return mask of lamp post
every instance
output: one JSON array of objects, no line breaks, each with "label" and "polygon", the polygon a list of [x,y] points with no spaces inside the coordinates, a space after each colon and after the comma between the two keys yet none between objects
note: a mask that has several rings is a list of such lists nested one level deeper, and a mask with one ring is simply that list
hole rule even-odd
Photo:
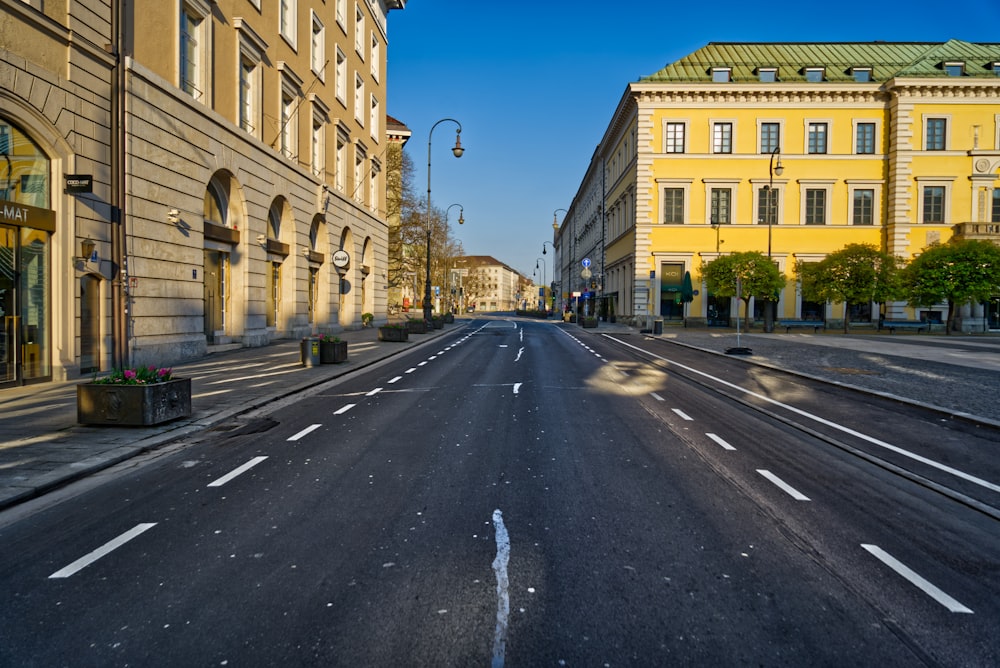
[{"label": "lamp post", "polygon": [[713,216],[711,223],[711,228],[715,231],[716,235],[716,247],[715,249],[717,257],[720,250],[720,225]]},{"label": "lamp post", "polygon": [[456,120],[449,118],[438,120],[429,131],[428,144],[426,221],[426,265],[425,286],[423,308],[423,318],[428,321],[432,319],[431,296],[431,142],[434,129],[442,122],[454,122],[458,127],[456,134],[456,143],[452,150],[455,157],[460,158],[465,151],[460,142],[461,124]]},{"label": "lamp post", "polygon": [[[768,246],[767,251],[768,261],[772,263],[772,226],[777,213],[773,187],[773,180],[775,175],[781,176],[783,169],[780,158],[780,147],[775,146],[770,155],[769,168],[769,181],[767,193],[767,204],[766,211],[768,230]],[[765,332],[773,332],[776,303],[769,297],[765,304]]]},{"label": "lamp post", "polygon": [[[539,261],[541,264],[543,293],[542,292],[543,300],[543,310],[547,312],[547,302],[545,290],[546,280],[546,271],[545,262],[544,258],[536,258],[536,271],[539,267]],[[544,250],[544,244],[543,246],[543,252]]]}]

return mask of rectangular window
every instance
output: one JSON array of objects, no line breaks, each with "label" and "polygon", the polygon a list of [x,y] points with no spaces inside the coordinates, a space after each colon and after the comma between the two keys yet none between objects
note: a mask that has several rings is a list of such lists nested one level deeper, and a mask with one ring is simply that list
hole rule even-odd
[{"label": "rectangular window", "polygon": [[732,153],[732,123],[713,123],[713,152],[718,154],[723,153],[727,154]]},{"label": "rectangular window", "polygon": [[315,176],[322,176],[324,169],[325,137],[325,119],[314,117],[312,126],[311,141],[311,168]]},{"label": "rectangular window", "polygon": [[711,191],[711,203],[710,222],[713,224],[727,224],[731,223],[731,211],[732,191],[728,188],[713,188]]},{"label": "rectangular window", "polygon": [[874,190],[870,189],[857,189],[853,191],[852,220],[852,225],[870,225],[874,224]]},{"label": "rectangular window", "polygon": [[199,36],[201,31],[202,19],[197,17],[186,8],[182,8],[180,22],[180,88],[186,93],[197,99],[201,97],[203,91],[201,81],[202,58],[199,43]]},{"label": "rectangular window", "polygon": [[926,137],[925,144],[926,150],[933,151],[943,151],[946,147],[946,119],[942,118],[928,118],[926,122]]},{"label": "rectangular window", "polygon": [[380,107],[379,100],[374,95],[371,97],[369,117],[369,129],[371,137],[378,141],[379,137],[380,123]]},{"label": "rectangular window", "polygon": [[279,30],[282,37],[294,48],[296,48],[297,30],[296,31],[297,15],[297,8],[298,0],[279,0]]},{"label": "rectangular window", "polygon": [[664,208],[663,223],[668,224],[682,224],[684,221],[684,188],[668,188],[664,190]]},{"label": "rectangular window", "polygon": [[336,55],[336,80],[335,85],[336,97],[343,105],[347,106],[347,58],[338,45]]},{"label": "rectangular window", "polygon": [[364,183],[365,172],[364,165],[366,156],[360,148],[356,150],[354,170],[354,199],[360,203],[363,203],[365,194]]},{"label": "rectangular window", "polygon": [[365,121],[364,111],[365,103],[365,86],[363,77],[359,74],[356,74],[355,85],[354,110],[355,119],[363,126]]},{"label": "rectangular window", "polygon": [[809,154],[823,154],[827,153],[827,123],[823,122],[812,122],[808,124],[808,145],[807,149]]},{"label": "rectangular window", "polygon": [[335,9],[337,21],[346,34],[347,26],[346,20],[347,8],[347,0],[336,0],[336,5]]},{"label": "rectangular window", "polygon": [[326,60],[325,53],[325,28],[322,22],[314,12],[312,18],[311,43],[311,69],[316,74],[320,81],[324,81]]},{"label": "rectangular window", "polygon": [[667,123],[665,133],[666,133],[665,142],[665,152],[670,153],[685,153],[685,123]]},{"label": "rectangular window", "polygon": [[758,71],[759,81],[763,83],[769,83],[777,81],[777,69],[773,68],[760,68]]},{"label": "rectangular window", "polygon": [[758,191],[758,224],[765,224],[771,223],[776,224],[778,219],[777,215],[779,200],[778,202],[779,192],[777,189],[772,189],[767,186],[763,186]]},{"label": "rectangular window", "polygon": [[378,38],[374,32],[371,35],[370,63],[371,75],[377,82],[380,78],[380,63],[381,47]]},{"label": "rectangular window", "polygon": [[805,193],[805,223],[811,225],[824,225],[826,222],[826,197],[827,191],[823,189],[807,189]]},{"label": "rectangular window", "polygon": [[862,83],[870,82],[873,80],[871,68],[852,68],[852,74],[855,82]]},{"label": "rectangular window", "polygon": [[992,207],[991,222],[1000,223],[1000,188],[994,188],[992,195]]},{"label": "rectangular window", "polygon": [[876,127],[875,123],[858,123],[856,127],[857,136],[856,137],[856,154],[875,154],[875,135]]},{"label": "rectangular window", "polygon": [[281,271],[281,263],[271,263],[267,278],[266,327],[275,327],[279,319],[280,303],[280,290],[281,282],[280,277]]},{"label": "rectangular window", "polygon": [[772,122],[761,123],[760,130],[760,152],[763,154],[771,154],[774,150],[779,148],[780,144],[780,124]]},{"label": "rectangular window", "polygon": [[287,158],[294,159],[297,152],[296,141],[297,134],[296,129],[296,102],[295,98],[288,94],[283,92],[281,98],[281,114],[280,145],[281,153]]},{"label": "rectangular window", "polygon": [[346,191],[346,154],[348,142],[346,137],[338,133],[337,140],[337,145],[335,159],[335,187],[342,193]]},{"label": "rectangular window", "polygon": [[823,81],[825,72],[823,68],[805,68],[805,78],[807,82],[818,83]]},{"label": "rectangular window", "polygon": [[923,190],[923,223],[938,224],[943,224],[945,221],[944,213],[945,201],[945,186],[925,186]]},{"label": "rectangular window", "polygon": [[364,60],[365,56],[364,48],[365,44],[365,18],[361,3],[356,3],[355,35],[355,48],[358,55]]},{"label": "rectangular window", "polygon": [[731,68],[712,68],[712,78],[714,82],[727,82],[731,81]]},{"label": "rectangular window", "polygon": [[946,62],[944,65],[944,69],[949,77],[962,77],[965,73],[965,62]]},{"label": "rectangular window", "polygon": [[240,63],[239,82],[239,124],[242,129],[252,134],[256,132],[255,123],[255,107],[254,103],[255,89],[256,64],[243,59]]}]

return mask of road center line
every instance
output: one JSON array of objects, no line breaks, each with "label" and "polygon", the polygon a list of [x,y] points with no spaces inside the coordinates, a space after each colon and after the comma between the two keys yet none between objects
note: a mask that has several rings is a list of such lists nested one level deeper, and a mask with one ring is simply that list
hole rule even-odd
[{"label": "road center line", "polygon": [[603,335],[622,345],[654,358],[709,379],[730,388],[784,409],[801,416],[901,455],[990,490],[1000,493],[1000,484],[993,483],[916,454],[894,445],[787,404],[750,390],[702,371],[671,360],[608,335]]},{"label": "road center line", "polygon": [[968,608],[916,573],[876,545],[868,544],[860,545],[878,559],[944,606],[951,612],[973,614],[972,610]]},{"label": "road center line", "polygon": [[801,501],[809,501],[809,498],[802,494],[775,475],[766,470],[758,469],[757,472],[791,496],[796,500]]},{"label": "road center line", "polygon": [[50,575],[49,579],[67,578],[128,542],[156,525],[156,523],[141,523],[95,550]]},{"label": "road center line", "polygon": [[713,433],[706,433],[706,436],[715,442],[723,448],[723,449],[731,451],[735,451],[737,449],[731,445],[720,437]]},{"label": "road center line", "polygon": [[518,382],[513,384],[513,394],[516,394],[515,395],[519,393],[519,389],[521,386],[523,384]]},{"label": "road center line", "polygon": [[382,391],[383,388],[379,387],[376,387],[365,395],[365,396],[370,397],[375,395]]},{"label": "road center line", "polygon": [[334,415],[340,415],[345,413],[353,408],[357,404],[347,404],[334,412]]},{"label": "road center line", "polygon": [[315,430],[323,425],[320,424],[313,424],[297,433],[287,439],[287,441],[295,441],[299,440],[303,437]]},{"label": "road center line", "polygon": [[662,402],[666,400],[661,396],[655,392],[650,392],[650,395],[656,400]]},{"label": "road center line", "polygon": [[388,381],[388,384],[393,384],[397,382],[402,379],[402,376],[396,376]]},{"label": "road center line", "polygon": [[222,477],[208,484],[208,487],[220,487],[242,474],[263,461],[267,459],[267,456],[259,456],[254,458]]},{"label": "road center line", "polygon": [[673,408],[672,411],[676,414],[683,419],[687,421],[693,421],[693,419],[683,411],[677,408]]},{"label": "road center line", "polygon": [[510,554],[510,544],[509,535],[504,524],[501,510],[495,509],[492,517],[495,529],[495,536],[497,551],[492,567],[496,575],[498,600],[497,605],[496,623],[491,668],[503,668],[505,659],[505,648],[510,607],[509,600],[509,579],[507,570]]}]

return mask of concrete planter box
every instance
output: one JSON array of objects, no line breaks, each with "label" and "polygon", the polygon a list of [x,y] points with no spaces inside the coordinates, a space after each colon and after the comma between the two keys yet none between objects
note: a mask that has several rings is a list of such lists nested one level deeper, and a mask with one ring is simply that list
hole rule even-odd
[{"label": "concrete planter box", "polygon": [[379,327],[378,332],[378,338],[380,341],[395,342],[407,342],[409,333],[407,328],[387,327]]},{"label": "concrete planter box", "polygon": [[142,385],[125,385],[86,383],[77,386],[78,423],[96,425],[147,426],[166,422],[191,415],[191,379],[176,379],[165,382]]},{"label": "concrete planter box", "polygon": [[442,317],[432,317],[432,327],[435,329],[442,329],[444,325],[444,321]]},{"label": "concrete planter box", "polygon": [[598,319],[595,317],[583,317],[580,323],[583,328],[598,328]]},{"label": "concrete planter box", "polygon": [[348,345],[347,341],[332,342],[320,341],[320,360],[321,364],[329,364],[346,362],[348,358]]},{"label": "concrete planter box", "polygon": [[406,331],[412,334],[420,334],[427,333],[428,330],[427,321],[420,319],[410,319],[406,321]]}]

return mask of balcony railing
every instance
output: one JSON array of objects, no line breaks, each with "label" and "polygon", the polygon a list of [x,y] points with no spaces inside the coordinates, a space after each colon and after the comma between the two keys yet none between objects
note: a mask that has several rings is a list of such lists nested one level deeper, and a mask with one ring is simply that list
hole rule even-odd
[{"label": "balcony railing", "polygon": [[970,239],[987,240],[1000,243],[1000,222],[969,222],[965,223],[959,223],[953,226],[954,234],[956,238],[965,239]]}]

